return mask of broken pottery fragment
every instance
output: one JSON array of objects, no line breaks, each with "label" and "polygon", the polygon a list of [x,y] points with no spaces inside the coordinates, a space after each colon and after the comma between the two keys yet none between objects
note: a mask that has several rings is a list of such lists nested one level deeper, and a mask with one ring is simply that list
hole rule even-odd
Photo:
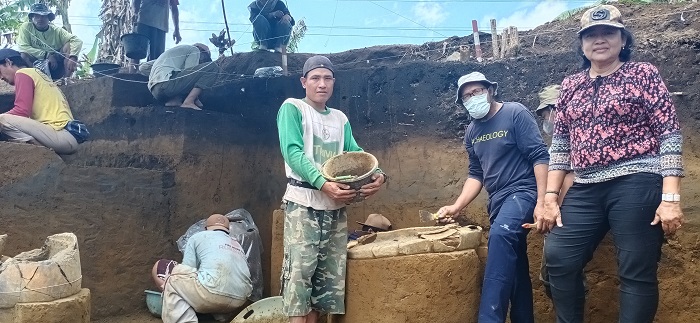
[{"label": "broken pottery fragment", "polygon": [[399,242],[398,249],[398,253],[402,255],[407,255],[424,253],[428,253],[432,251],[433,242],[428,240],[420,240],[416,241],[415,240],[411,241],[405,241]]},{"label": "broken pottery fragment", "polygon": [[442,227],[416,227],[376,233],[371,238],[360,239],[348,249],[348,259],[359,259],[382,258],[406,255],[430,253],[439,253],[477,248],[482,238],[482,229],[477,226],[460,227],[457,223]]},{"label": "broken pottery fragment", "polygon": [[48,302],[77,294],[81,289],[82,276],[77,238],[73,233],[64,233],[48,236],[42,248],[21,253],[4,261],[0,266],[0,308],[11,308],[17,303],[40,302]]},{"label": "broken pottery fragment", "polygon": [[389,241],[391,242],[380,244],[369,244],[370,248],[371,247],[374,258],[380,258],[397,256],[399,255],[398,248],[399,244],[398,241]]}]

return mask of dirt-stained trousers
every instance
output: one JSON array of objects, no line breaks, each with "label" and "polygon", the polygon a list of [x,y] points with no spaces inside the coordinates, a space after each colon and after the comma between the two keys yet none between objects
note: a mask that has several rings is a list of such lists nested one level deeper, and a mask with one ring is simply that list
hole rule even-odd
[{"label": "dirt-stained trousers", "polygon": [[21,142],[25,143],[29,141],[33,140],[46,147],[53,149],[56,153],[63,154],[70,154],[77,150],[79,145],[74,136],[65,129],[57,130],[50,126],[29,118],[15,115],[5,114],[0,114],[0,132],[6,135],[13,142]]},{"label": "dirt-stained trousers", "polygon": [[489,231],[487,259],[478,318],[478,323],[501,323],[505,322],[510,303],[510,320],[514,323],[534,323],[534,317],[532,287],[529,272],[529,266],[527,254],[527,235],[529,230],[522,228],[522,224],[532,222],[534,209],[536,204],[536,192],[522,191],[517,191],[505,197],[500,205],[493,205],[489,208],[491,227]]},{"label": "dirt-stained trousers", "polygon": [[551,289],[558,323],[584,323],[585,301],[585,292],[582,270],[592,258],[595,250],[606,233],[610,230],[615,244],[620,284],[620,307],[618,323],[653,323],[658,306],[659,294],[657,272],[663,238],[663,231],[660,224],[650,226],[661,200],[662,186],[662,178],[659,174],[645,173],[635,173],[599,183],[587,184],[574,183],[564,199],[561,208],[563,226],[554,228],[547,238],[545,249]]}]

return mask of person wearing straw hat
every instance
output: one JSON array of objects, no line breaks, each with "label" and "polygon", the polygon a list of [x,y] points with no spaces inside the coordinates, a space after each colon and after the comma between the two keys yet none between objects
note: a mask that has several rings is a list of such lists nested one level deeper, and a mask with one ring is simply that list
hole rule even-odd
[{"label": "person wearing straw hat", "polygon": [[[645,323],[654,321],[659,302],[658,269],[664,233],[673,234],[681,227],[684,218],[681,206],[680,180],[684,175],[682,159],[682,136],[673,100],[656,67],[649,63],[631,61],[633,37],[623,22],[621,12],[612,5],[598,5],[583,13],[578,37],[584,69],[564,79],[557,105],[543,215],[537,217],[539,230],[548,233],[545,252],[552,296],[558,322],[584,322],[585,306],[582,270],[591,259],[602,238],[610,230],[616,248],[619,282],[619,322]],[[575,175],[574,184],[568,191],[560,206],[558,197],[566,173],[572,169]]]},{"label": "person wearing straw hat", "polygon": [[12,142],[28,143],[42,145],[51,149],[60,154],[69,154],[76,151],[80,143],[87,139],[89,134],[85,125],[74,119],[69,105],[62,92],[49,76],[39,71],[35,68],[29,68],[19,52],[8,48],[0,49],[0,79],[15,87],[15,99],[13,108],[7,112],[0,114],[0,133],[4,134]]},{"label": "person wearing straw hat", "polygon": [[266,50],[273,49],[277,52],[282,52],[282,48],[288,44],[290,37],[292,28],[295,22],[289,10],[283,1],[273,0],[254,0],[248,7],[250,15],[250,20],[253,25],[253,36],[259,50]]},{"label": "person wearing straw hat", "polygon": [[534,209],[542,207],[549,155],[532,113],[522,104],[514,102],[500,102],[496,99],[498,84],[487,79],[482,73],[473,72],[459,78],[457,84],[456,103],[464,105],[472,120],[466,130],[464,140],[469,159],[468,176],[461,193],[454,204],[445,206],[438,210],[439,221],[451,221],[478,196],[484,186],[489,195],[488,208],[490,227],[488,241],[488,252],[478,316],[479,322],[505,322],[510,307],[510,319],[514,322],[534,322],[533,298],[527,251],[527,237],[529,230],[522,225],[532,222]]},{"label": "person wearing straw hat", "polygon": [[288,184],[283,198],[285,214],[284,231],[284,256],[281,280],[284,312],[291,323],[316,323],[320,313],[345,314],[345,283],[347,246],[347,215],[345,206],[353,201],[358,195],[366,199],[374,195],[386,181],[386,175],[380,170],[371,175],[372,181],[356,191],[346,184],[325,180],[320,171],[323,163],[334,156],[351,151],[362,151],[354,139],[348,118],[342,111],[330,108],[326,105],[333,93],[335,81],[335,69],[327,56],[311,56],[304,64],[300,81],[307,95],[302,99],[290,98],[284,101],[277,115],[279,138]]},{"label": "person wearing straw hat", "polygon": [[30,21],[22,24],[17,31],[17,41],[18,49],[28,66],[37,66],[46,74],[50,76],[55,80],[70,76],[76,71],[78,58],[83,42],[78,37],[51,23],[55,18],[55,14],[42,2],[31,5],[28,16]]},{"label": "person wearing straw hat", "polygon": [[229,221],[223,214],[213,214],[206,219],[206,230],[196,233],[189,238],[183,252],[183,261],[179,264],[172,260],[162,259],[156,262],[152,270],[152,276],[156,284],[163,292],[162,318],[164,323],[199,322],[195,313],[230,313],[236,309],[242,307],[252,292],[252,283],[245,253],[238,241],[229,236]]}]

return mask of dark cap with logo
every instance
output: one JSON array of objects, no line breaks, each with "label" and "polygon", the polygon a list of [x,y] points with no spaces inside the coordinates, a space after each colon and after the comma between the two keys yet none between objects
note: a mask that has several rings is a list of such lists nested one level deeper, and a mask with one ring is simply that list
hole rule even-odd
[{"label": "dark cap with logo", "polygon": [[605,25],[620,28],[625,28],[622,19],[621,12],[615,7],[611,5],[599,5],[586,11],[581,18],[581,29],[577,32],[580,34],[587,29],[599,25]]},{"label": "dark cap with logo", "polygon": [[335,73],[332,62],[326,57],[321,55],[317,55],[313,56],[306,60],[305,64],[304,64],[302,73],[304,77],[312,70],[319,68],[325,68],[329,70],[334,74]]}]

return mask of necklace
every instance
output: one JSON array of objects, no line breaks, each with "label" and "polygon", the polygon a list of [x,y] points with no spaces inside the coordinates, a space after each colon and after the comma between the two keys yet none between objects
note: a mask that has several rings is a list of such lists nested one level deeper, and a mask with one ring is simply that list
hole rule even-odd
[{"label": "necklace", "polygon": [[589,77],[591,78],[602,77],[607,76],[613,73],[618,69],[624,64],[624,62],[618,61],[618,63],[617,63],[603,71],[597,72],[599,71],[593,71],[593,70],[592,66],[589,70]]}]

